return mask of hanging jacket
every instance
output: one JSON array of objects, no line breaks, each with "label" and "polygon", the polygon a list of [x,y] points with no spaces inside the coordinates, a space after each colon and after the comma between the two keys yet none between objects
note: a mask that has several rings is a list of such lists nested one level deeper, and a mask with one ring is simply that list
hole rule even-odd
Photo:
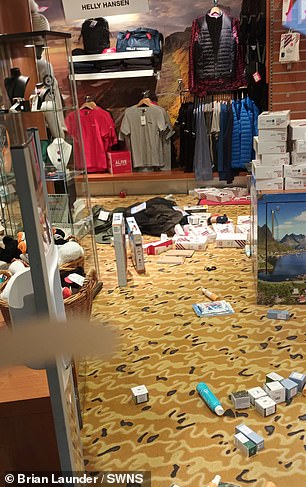
[{"label": "hanging jacket", "polygon": [[[197,19],[199,30],[197,39],[194,45],[194,53],[195,77],[197,80],[206,79],[206,80],[223,78],[224,79],[231,79],[235,71],[236,55],[237,45],[233,35],[232,18],[224,13],[222,13],[222,23],[220,35],[219,39],[211,37],[218,34],[213,30],[210,34],[206,15]],[[217,22],[219,19],[211,19],[212,22]],[[216,43],[218,48],[215,50]]]},{"label": "hanging jacket", "polygon": [[235,169],[240,168],[241,150],[240,133],[241,135],[240,120],[240,111],[239,102],[232,100],[233,120],[232,143],[232,168]]},{"label": "hanging jacket", "polygon": [[245,163],[251,163],[253,142],[251,117],[248,108],[247,104],[246,99],[242,99],[241,102],[240,123],[241,137],[241,148],[240,167],[245,170]]}]

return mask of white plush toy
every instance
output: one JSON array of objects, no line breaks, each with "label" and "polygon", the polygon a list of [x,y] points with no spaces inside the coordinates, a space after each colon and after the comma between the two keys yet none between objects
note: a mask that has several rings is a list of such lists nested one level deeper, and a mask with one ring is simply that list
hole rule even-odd
[{"label": "white plush toy", "polygon": [[58,246],[58,262],[59,266],[66,263],[73,261],[84,255],[84,250],[77,242],[73,241],[70,241],[62,245]]},{"label": "white plush toy", "polygon": [[[23,264],[21,260],[17,260],[12,262],[9,266],[8,270],[13,274],[11,275],[19,274],[26,271],[28,268]],[[14,281],[11,277],[0,295],[0,298],[7,301],[8,299],[9,293]]]}]

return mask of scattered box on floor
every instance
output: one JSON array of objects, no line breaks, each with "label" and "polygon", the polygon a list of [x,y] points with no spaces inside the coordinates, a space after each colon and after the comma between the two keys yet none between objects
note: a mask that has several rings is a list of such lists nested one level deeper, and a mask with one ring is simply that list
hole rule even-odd
[{"label": "scattered box on floor", "polygon": [[207,239],[207,243],[211,243],[215,241],[216,239],[216,234],[212,228],[211,226],[207,226],[201,225],[197,226],[191,225],[193,226],[189,226],[187,232],[189,237],[192,238],[204,237]]},{"label": "scattered box on floor", "polygon": [[271,372],[266,375],[266,383],[274,382],[276,381],[278,382],[284,379],[284,377],[280,375],[275,372]]},{"label": "scattered box on floor", "polygon": [[187,258],[191,258],[193,256],[195,251],[193,250],[192,250],[172,249],[171,250],[167,250],[167,255],[170,256],[179,256]]},{"label": "scattered box on floor", "polygon": [[249,191],[247,187],[230,187],[229,189],[234,195],[234,197],[239,198],[250,195],[249,194]]},{"label": "scattered box on floor", "polygon": [[258,134],[258,136],[259,140],[268,142],[273,141],[279,142],[280,141],[287,141],[287,128],[278,128],[274,129],[270,129],[272,130],[266,129],[259,129]]},{"label": "scattered box on floor", "polygon": [[294,151],[292,151],[291,154],[292,165],[306,164],[306,153],[299,153],[299,154]]},{"label": "scattered box on floor", "polygon": [[140,385],[142,386],[138,386],[131,388],[132,393],[132,397],[134,401],[136,404],[140,404],[148,401],[149,399],[149,394],[147,389],[145,385]]},{"label": "scattered box on floor", "polygon": [[289,377],[289,379],[297,383],[298,387],[298,391],[301,392],[306,384],[306,374],[296,372],[292,372]]},{"label": "scattered box on floor", "polygon": [[267,313],[267,318],[274,319],[285,320],[289,320],[290,318],[290,312],[287,310],[281,310],[273,309],[269,309]]},{"label": "scattered box on floor", "polygon": [[305,189],[306,187],[306,177],[300,178],[293,178],[288,177],[284,178],[284,188],[285,190],[292,189]]},{"label": "scattered box on floor", "polygon": [[127,257],[126,246],[125,225],[125,221],[123,213],[114,213],[113,216],[112,223],[113,239],[115,251],[116,263],[118,280],[118,284],[121,288],[127,285]]},{"label": "scattered box on floor", "polygon": [[216,247],[221,248],[244,248],[247,242],[247,236],[246,234],[238,233],[219,233],[216,237]]},{"label": "scattered box on floor", "polygon": [[283,190],[284,180],[283,178],[275,178],[273,179],[256,179],[256,189],[259,190]]},{"label": "scattered box on floor", "polygon": [[[277,165],[273,166],[262,165],[260,162],[256,161],[252,161],[252,172],[256,179],[256,180],[263,179],[268,179],[279,178],[283,177],[283,167],[282,165],[276,166]],[[286,167],[290,167],[292,166],[288,166]]]},{"label": "scattered box on floor", "polygon": [[303,164],[299,165],[288,165],[284,166],[284,177],[287,178],[287,177],[292,178],[301,178],[306,177],[306,164],[302,165]]},{"label": "scattered box on floor", "polygon": [[194,236],[190,235],[192,236],[178,237],[175,240],[175,247],[176,249],[187,250],[191,250],[202,251],[206,250],[207,246],[207,237],[203,236]]},{"label": "scattered box on floor", "polygon": [[257,450],[256,444],[251,441],[251,440],[241,433],[239,432],[234,435],[234,443],[236,447],[240,450],[248,457],[255,455]]},{"label": "scattered box on floor", "polygon": [[107,152],[107,156],[108,169],[111,174],[132,173],[131,153],[128,151],[120,151],[114,152],[116,151],[112,152]]},{"label": "scattered box on floor", "polygon": [[265,111],[260,114],[258,118],[258,129],[274,129],[285,128],[289,125],[290,121],[290,110],[285,110],[281,111]]},{"label": "scattered box on floor", "polygon": [[222,203],[230,201],[234,198],[234,193],[229,190],[224,191],[224,190],[213,191],[211,190],[207,190],[206,193],[206,199],[210,201],[218,202]]},{"label": "scattered box on floor", "polygon": [[282,386],[285,388],[286,394],[286,401],[290,400],[293,397],[298,393],[298,384],[292,380],[286,378],[281,381]]},{"label": "scattered box on floor", "polygon": [[145,273],[145,269],[144,256],[142,244],[142,235],[139,228],[137,223],[134,217],[130,217],[126,218],[128,230],[129,239],[131,254],[133,263],[138,273]]},{"label": "scattered box on floor", "polygon": [[226,233],[231,233],[231,234],[235,233],[235,227],[232,221],[228,221],[228,223],[223,223],[225,224],[219,223],[213,223],[212,226],[213,229],[216,234],[221,233],[221,234]]},{"label": "scattered box on floor", "polygon": [[298,120],[291,120],[289,126],[289,133],[292,140],[302,139],[306,139],[306,119],[302,119]]},{"label": "scattered box on floor", "polygon": [[257,451],[263,450],[264,448],[264,438],[259,435],[250,428],[244,424],[241,424],[235,427],[235,433],[241,433],[252,441],[256,445]]},{"label": "scattered box on floor", "polygon": [[246,223],[248,224],[242,224],[236,225],[236,233],[241,233],[247,235],[247,238],[249,241],[250,237],[251,227],[250,223]]},{"label": "scattered box on floor", "polygon": [[259,160],[263,166],[264,165],[274,166],[285,165],[290,164],[290,154],[291,153],[287,152],[283,154],[265,154],[259,155]]},{"label": "scattered box on floor", "polygon": [[240,390],[242,391],[238,391],[231,393],[231,399],[235,409],[245,409],[250,407],[250,397],[247,391],[248,390]]},{"label": "scattered box on floor", "polygon": [[274,414],[276,411],[276,402],[267,395],[266,396],[259,398],[255,400],[255,410],[260,414],[265,417]]},{"label": "scattered box on floor", "polygon": [[274,382],[270,382],[263,385],[263,389],[265,390],[269,397],[271,397],[276,403],[280,403],[285,401],[286,399],[286,393],[285,389],[280,382],[276,381],[272,381]]},{"label": "scattered box on floor", "polygon": [[258,386],[248,390],[248,393],[250,397],[250,401],[253,406],[255,404],[255,400],[259,399],[259,398],[267,396],[267,394],[264,390],[264,389]]},{"label": "scattered box on floor", "polygon": [[306,153],[306,140],[302,139],[303,140],[295,140],[293,143],[293,149],[296,153],[301,154]]},{"label": "scattered box on floor", "polygon": [[148,255],[158,255],[162,253],[167,251],[172,245],[173,244],[173,240],[171,239],[167,239],[169,240],[161,240],[144,245],[143,247]]},{"label": "scattered box on floor", "polygon": [[160,264],[179,265],[184,264],[185,258],[184,256],[170,256],[166,254],[160,256],[157,262]]}]

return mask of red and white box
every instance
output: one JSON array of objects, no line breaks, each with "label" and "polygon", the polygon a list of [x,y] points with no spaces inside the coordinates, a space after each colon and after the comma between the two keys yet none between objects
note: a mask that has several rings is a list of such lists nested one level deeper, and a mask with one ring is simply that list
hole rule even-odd
[{"label": "red and white box", "polygon": [[130,151],[116,151],[112,152],[107,152],[107,157],[108,171],[112,174],[132,173],[132,168],[131,155]]},{"label": "red and white box", "polygon": [[221,248],[244,248],[246,244],[248,239],[246,234],[240,233],[226,233],[222,234],[217,234],[216,241],[216,247]]},{"label": "red and white box", "polygon": [[202,236],[200,237],[195,237],[189,236],[191,237],[177,237],[175,240],[175,249],[188,250],[205,251],[207,247],[207,237]]},{"label": "red and white box", "polygon": [[164,240],[166,241],[161,240],[147,244],[146,243],[143,247],[148,255],[158,255],[166,251],[171,247],[173,243],[172,239],[168,239],[170,240]]}]

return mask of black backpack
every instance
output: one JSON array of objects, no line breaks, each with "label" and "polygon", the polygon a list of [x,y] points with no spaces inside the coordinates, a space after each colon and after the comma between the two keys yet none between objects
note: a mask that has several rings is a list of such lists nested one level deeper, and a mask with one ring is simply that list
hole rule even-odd
[{"label": "black backpack", "polygon": [[110,38],[109,25],[106,19],[101,17],[99,18],[94,18],[85,20],[82,25],[81,32],[81,36],[83,39],[84,49],[86,54],[97,54],[102,53],[103,50],[110,47]]}]

